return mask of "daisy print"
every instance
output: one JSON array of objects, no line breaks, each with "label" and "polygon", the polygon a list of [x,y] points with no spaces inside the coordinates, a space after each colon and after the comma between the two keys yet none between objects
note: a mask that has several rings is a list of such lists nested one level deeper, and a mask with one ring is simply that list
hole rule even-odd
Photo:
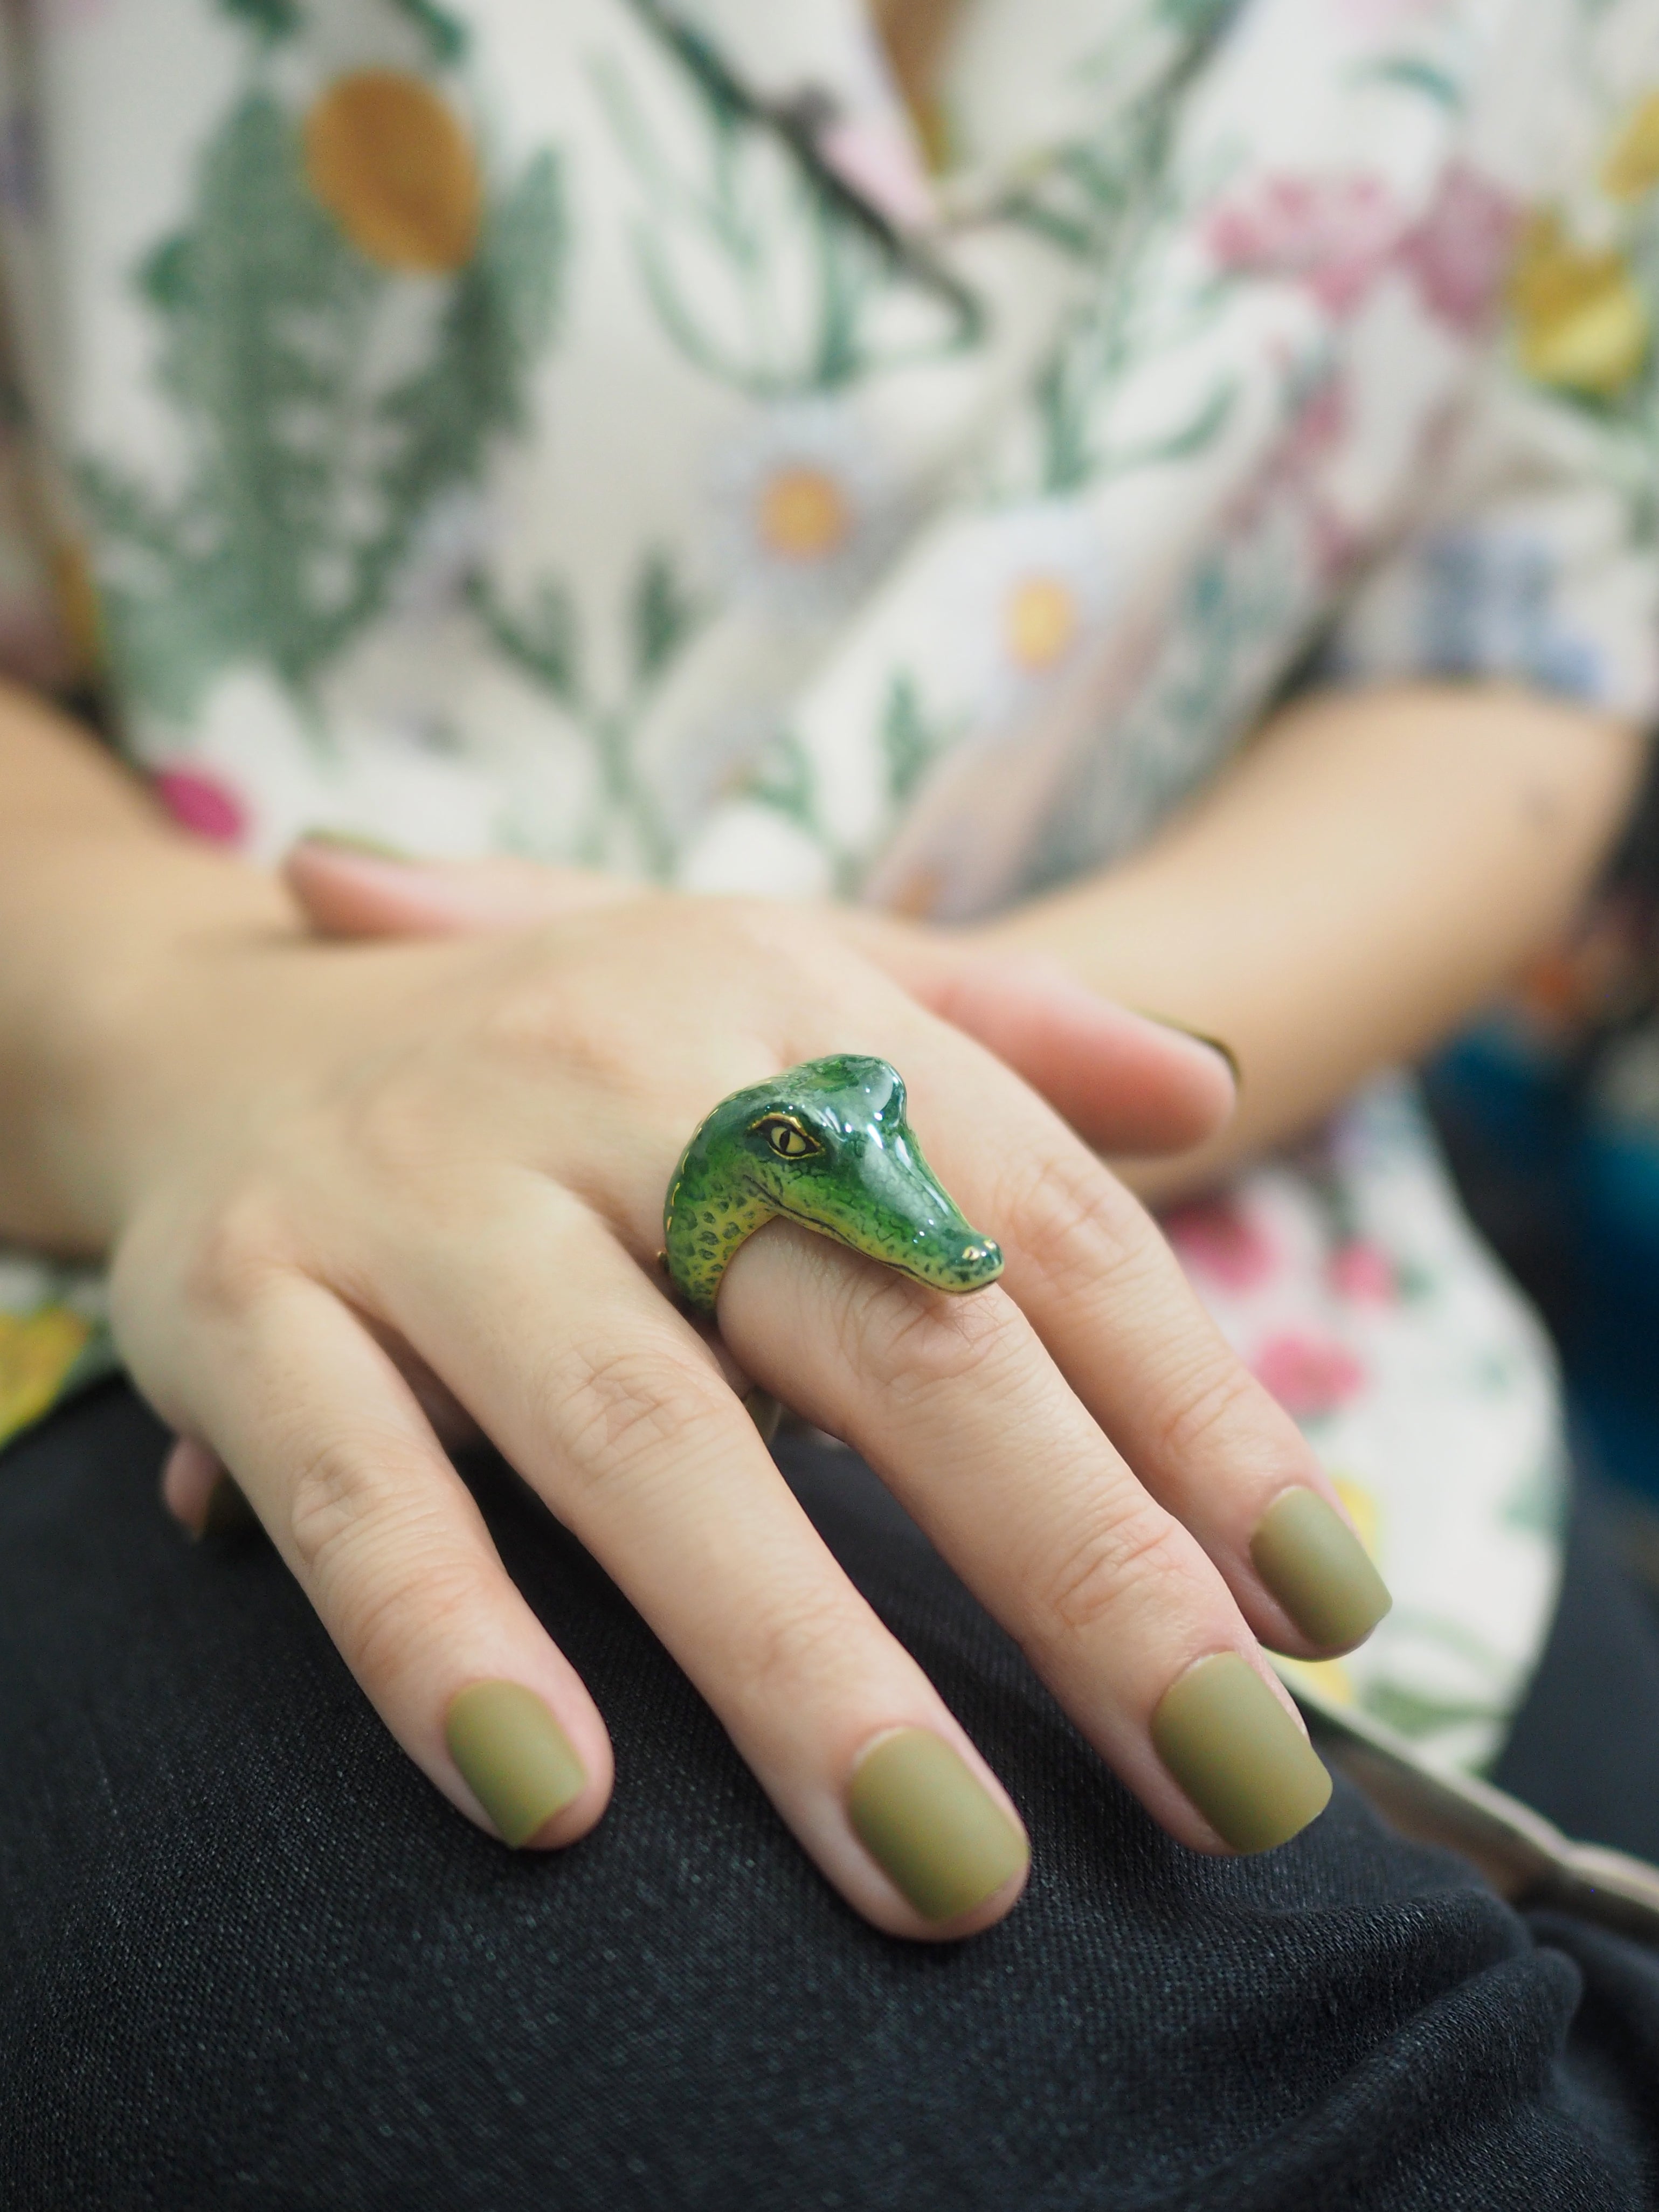
[{"label": "daisy print", "polygon": [[756,605],[775,620],[811,626],[842,613],[866,590],[898,536],[905,504],[894,472],[848,406],[831,401],[810,399],[779,403],[751,412],[716,456],[712,484],[714,554],[734,600]]},{"label": "daisy print", "polygon": [[1000,725],[1018,715],[1052,684],[1075,670],[1091,635],[1098,632],[1109,598],[1103,551],[1091,517],[1074,501],[1055,500],[1000,510],[985,532],[965,543],[963,572],[954,580],[959,612],[957,650],[975,675],[976,720]]}]

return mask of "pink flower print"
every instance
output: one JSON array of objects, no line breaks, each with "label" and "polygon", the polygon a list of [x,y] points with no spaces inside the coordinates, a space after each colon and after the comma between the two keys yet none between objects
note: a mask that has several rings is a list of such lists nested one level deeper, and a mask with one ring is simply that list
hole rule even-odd
[{"label": "pink flower print", "polygon": [[1387,1304],[1394,1302],[1398,1286],[1393,1263],[1381,1246],[1363,1238],[1354,1238],[1338,1248],[1330,1257],[1328,1272],[1331,1289],[1339,1296],[1363,1304]]},{"label": "pink flower print", "polygon": [[1344,315],[1359,306],[1397,244],[1402,221],[1382,182],[1373,175],[1283,175],[1263,179],[1252,198],[1218,209],[1211,217],[1206,239],[1212,255],[1225,269],[1291,278],[1304,283],[1331,314]]},{"label": "pink flower print", "polygon": [[1285,1333],[1266,1340],[1250,1364],[1255,1376],[1288,1413],[1297,1420],[1316,1419],[1334,1413],[1358,1393],[1366,1380],[1363,1365],[1344,1345],[1328,1337]]},{"label": "pink flower print", "polygon": [[1437,197],[1423,220],[1401,240],[1397,255],[1401,264],[1414,278],[1425,307],[1450,328],[1468,338],[1480,336],[1494,318],[1519,231],[1521,210],[1512,199],[1468,165],[1455,161],[1445,170]]},{"label": "pink flower print", "polygon": [[1183,1264],[1195,1275],[1206,1276],[1228,1290],[1250,1290],[1273,1273],[1277,1258],[1275,1244],[1260,1224],[1233,1200],[1222,1199],[1187,1204],[1172,1210],[1163,1217],[1163,1230]]},{"label": "pink flower print", "polygon": [[154,788],[165,808],[180,825],[209,841],[228,844],[240,843],[246,828],[246,810],[239,796],[222,782],[192,766],[160,769],[153,777]]}]

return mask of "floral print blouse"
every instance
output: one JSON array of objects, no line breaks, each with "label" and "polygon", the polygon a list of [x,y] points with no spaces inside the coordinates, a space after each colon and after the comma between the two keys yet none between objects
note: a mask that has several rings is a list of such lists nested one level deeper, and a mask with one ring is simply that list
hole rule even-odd
[{"label": "floral print blouse", "polygon": [[[101,686],[119,742],[182,823],[264,858],[319,826],[442,855],[510,850],[698,888],[866,900],[943,920],[981,915],[1128,853],[1208,776],[1289,683],[1506,676],[1647,719],[1658,700],[1659,0],[966,0],[933,112],[916,122],[849,0],[9,0],[0,15],[0,225],[9,380],[0,418],[0,661],[42,687]],[[1543,1334],[1462,1219],[1407,1081],[1388,1080],[1309,1143],[1167,1224],[1190,1276],[1245,1358],[1326,1455],[1397,1595],[1368,1647],[1302,1681],[1406,1733],[1426,1756],[1476,1768],[1493,1753],[1543,1640],[1556,1581],[1564,1451],[1557,1384]],[[95,1281],[0,1254],[0,1437],[108,1362]]]}]

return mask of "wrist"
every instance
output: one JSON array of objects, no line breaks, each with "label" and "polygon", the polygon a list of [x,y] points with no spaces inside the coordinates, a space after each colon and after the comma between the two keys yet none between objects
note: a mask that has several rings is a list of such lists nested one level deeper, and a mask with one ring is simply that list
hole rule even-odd
[{"label": "wrist", "polygon": [[192,1011],[209,974],[222,975],[227,953],[296,933],[293,907],[270,872],[166,832],[90,828],[64,831],[0,856],[0,932],[27,952],[0,981],[0,1234],[58,1251],[92,1255],[106,1249],[121,1221],[124,1166],[137,1132],[176,1110],[178,1085],[207,1046]]}]

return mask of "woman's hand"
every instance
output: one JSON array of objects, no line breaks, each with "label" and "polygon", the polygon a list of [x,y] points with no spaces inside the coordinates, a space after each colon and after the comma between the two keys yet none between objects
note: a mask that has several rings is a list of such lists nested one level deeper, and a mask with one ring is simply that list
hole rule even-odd
[{"label": "woman's hand", "polygon": [[[1132,1013],[1078,982],[1059,959],[1040,951],[1001,949],[994,933],[935,928],[871,910],[817,907],[812,926],[859,951],[923,1005],[983,1044],[1032,1085],[1097,1151],[1119,1157],[1181,1153],[1215,1136],[1228,1122],[1235,1100],[1231,1053],[1214,1040]],[[318,933],[339,939],[411,939],[514,930],[646,896],[640,884],[595,871],[503,856],[464,861],[415,860],[355,842],[316,836],[291,849],[283,871],[289,890]]]},{"label": "woman's hand", "polygon": [[[422,1407],[422,1397],[461,1405],[625,1590],[708,1698],[806,1850],[860,1911],[896,1934],[960,1935],[1000,1917],[1018,1893],[1025,1851],[1005,1796],[925,1676],[851,1588],[779,1478],[734,1389],[750,1377],[860,1449],[1025,1650],[1084,1731],[1170,1832],[1201,1851],[1261,1845],[1295,1832],[1323,1802],[1325,1779],[1255,1639],[1305,1654],[1341,1640],[1354,1544],[1301,1437],[1220,1343],[1148,1219],[1077,1137],[1007,1068],[798,908],[654,896],[579,911],[528,933],[339,947],[271,938],[191,940],[142,1019],[150,1066],[97,1135],[115,1243],[115,1325],[136,1377],[164,1417],[229,1467],[397,1738],[459,1808],[527,1843],[569,1843],[600,1816],[611,1777],[605,1728],[580,1683],[506,1576]],[[1006,1251],[1004,1284],[953,1300],[780,1222],[739,1249],[720,1292],[717,1346],[674,1308],[656,1269],[665,1185],[691,1128],[724,1094],[802,1060],[843,1050],[890,1059],[909,1081],[912,1119],[947,1188]]]}]

